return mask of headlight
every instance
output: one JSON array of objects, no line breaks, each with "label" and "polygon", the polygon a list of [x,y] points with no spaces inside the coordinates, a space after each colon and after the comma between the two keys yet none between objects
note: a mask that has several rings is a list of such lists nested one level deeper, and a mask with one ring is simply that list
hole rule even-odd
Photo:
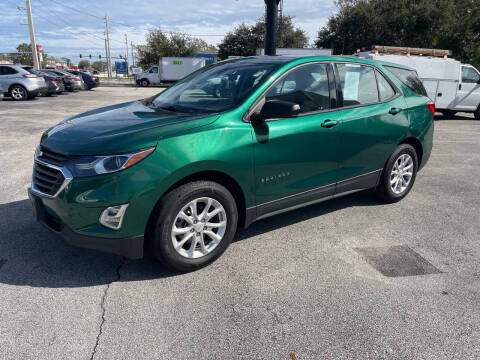
[{"label": "headlight", "polygon": [[155,150],[155,146],[135,152],[117,155],[97,156],[83,156],[73,159],[67,166],[72,173],[73,177],[86,177],[110,173],[125,169],[132,166],[145,158]]}]

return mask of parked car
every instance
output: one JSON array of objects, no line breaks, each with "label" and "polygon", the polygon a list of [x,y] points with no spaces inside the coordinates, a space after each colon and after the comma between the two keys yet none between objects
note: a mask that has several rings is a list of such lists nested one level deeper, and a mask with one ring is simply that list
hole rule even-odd
[{"label": "parked car", "polygon": [[91,89],[99,86],[99,77],[95,76],[83,71],[72,70],[68,70],[69,73],[76,75],[82,78],[83,81],[85,85],[84,84],[84,89],[88,90],[92,90]]},{"label": "parked car", "polygon": [[65,89],[62,80],[59,76],[44,72],[35,70],[32,66],[22,66],[22,68],[28,71],[33,74],[43,77],[46,83],[47,87],[46,91],[41,95],[50,96],[53,94],[61,94]]},{"label": "parked car", "polygon": [[0,66],[0,82],[2,85],[5,96],[9,96],[16,101],[22,101],[30,98],[31,99],[35,97],[40,93],[46,91],[47,86],[43,77],[29,72],[18,65],[4,64]]},{"label": "parked car", "polygon": [[[29,194],[37,219],[65,238],[69,244],[111,252],[135,259],[150,254],[171,268],[182,271],[193,270],[211,263],[223,253],[231,242],[238,227],[246,227],[255,221],[293,209],[367,189],[374,189],[379,198],[388,203],[401,201],[413,187],[418,171],[428,162],[433,144],[435,106],[420,88],[413,89],[403,83],[389,68],[410,69],[400,65],[385,66],[375,61],[342,57],[267,57],[245,58],[218,63],[189,76],[157,95],[143,100],[108,106],[71,117],[43,133],[35,154],[32,182]],[[207,82],[221,85],[215,95],[201,90]]]},{"label": "parked car", "polygon": [[80,77],[74,75],[67,72],[61,70],[43,69],[42,71],[46,72],[47,73],[54,74],[61,77],[64,84],[66,90],[72,92],[76,90],[82,90],[83,88],[83,83]]}]

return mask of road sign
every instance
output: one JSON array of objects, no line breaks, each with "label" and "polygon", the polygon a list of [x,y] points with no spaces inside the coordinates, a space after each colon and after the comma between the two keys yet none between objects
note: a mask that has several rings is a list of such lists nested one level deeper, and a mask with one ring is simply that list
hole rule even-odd
[{"label": "road sign", "polygon": [[126,62],[122,61],[118,61],[114,64],[116,64],[116,73],[119,74],[127,74],[127,66]]}]

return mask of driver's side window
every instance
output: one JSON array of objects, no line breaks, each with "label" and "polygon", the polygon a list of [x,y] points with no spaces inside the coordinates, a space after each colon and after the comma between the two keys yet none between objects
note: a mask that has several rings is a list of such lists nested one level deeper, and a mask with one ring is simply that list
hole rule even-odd
[{"label": "driver's side window", "polygon": [[318,63],[301,66],[290,71],[273,86],[266,94],[266,100],[283,100],[300,105],[300,114],[330,109],[330,96],[327,69],[328,64]]},{"label": "driver's side window", "polygon": [[158,73],[158,67],[154,67],[148,72],[151,73]]},{"label": "driver's side window", "polygon": [[478,83],[480,79],[480,75],[477,71],[470,67],[462,67],[462,83]]}]

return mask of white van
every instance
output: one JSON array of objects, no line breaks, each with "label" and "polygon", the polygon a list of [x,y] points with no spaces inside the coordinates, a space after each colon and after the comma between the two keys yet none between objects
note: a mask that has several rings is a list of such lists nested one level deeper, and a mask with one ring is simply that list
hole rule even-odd
[{"label": "white van", "polygon": [[161,57],[159,60],[159,64],[152,66],[144,72],[139,73],[134,75],[136,83],[141,86],[147,86],[151,84],[159,84],[163,82],[170,82],[179,80],[191,73],[205,66],[205,58],[181,57]]},{"label": "white van", "polygon": [[[472,66],[447,57],[383,54],[376,51],[370,52],[362,52],[355,54],[357,56],[375,60],[404,65],[408,66],[416,70],[418,76],[422,81],[429,97],[434,101],[437,110],[447,116],[452,116],[457,112],[468,112],[473,113],[476,119],[480,119],[480,72]],[[430,49],[422,49],[426,52]]]}]

